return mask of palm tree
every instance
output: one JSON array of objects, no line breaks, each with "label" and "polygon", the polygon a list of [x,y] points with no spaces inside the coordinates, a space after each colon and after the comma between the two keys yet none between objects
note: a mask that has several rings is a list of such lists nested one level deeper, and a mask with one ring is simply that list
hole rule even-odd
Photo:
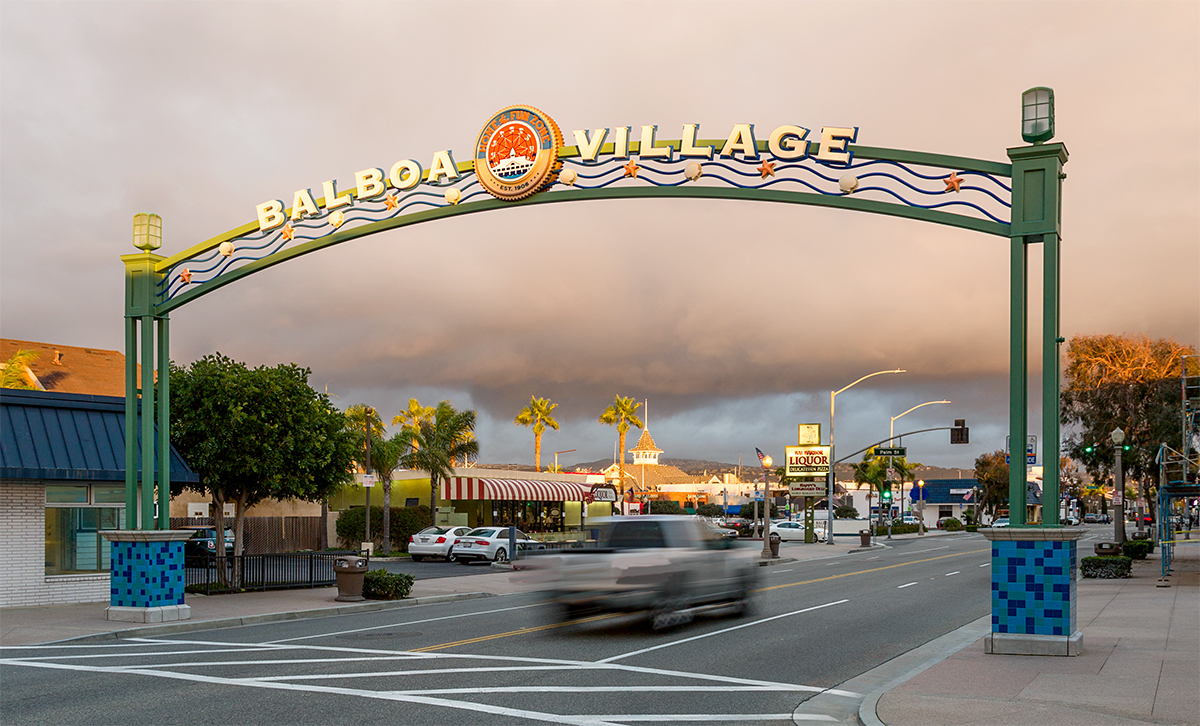
[{"label": "palm tree", "polygon": [[[366,454],[359,457],[359,463],[364,473],[370,473],[372,469],[371,462],[371,445],[373,440],[381,439],[384,433],[384,427],[376,410],[371,406],[364,404],[352,404],[345,412],[349,427],[359,436],[359,454]],[[365,533],[367,541],[372,541],[370,535],[371,514],[370,495],[371,487],[365,487]]]},{"label": "palm tree", "polygon": [[402,431],[408,430],[411,439],[413,439],[412,433],[423,424],[432,422],[436,408],[424,406],[415,398],[410,398],[407,409],[402,411],[392,419],[392,425],[402,425]]},{"label": "palm tree", "polygon": [[411,449],[411,437],[401,431],[389,439],[373,438],[371,463],[380,480],[383,491],[382,530],[382,551],[391,553],[390,526],[390,497],[393,471],[398,467],[403,456]]},{"label": "palm tree", "polygon": [[38,388],[29,382],[28,366],[39,357],[39,352],[31,350],[18,350],[14,355],[0,366],[0,387],[12,389],[33,390]]},{"label": "palm tree", "polygon": [[[907,480],[911,482],[915,480],[915,472],[923,465],[919,462],[909,462],[903,457],[893,457],[891,465],[896,472],[899,480],[899,489],[902,496],[904,482]],[[924,527],[924,506],[925,502],[922,499],[921,506],[921,526]]]},{"label": "palm tree", "polygon": [[479,446],[474,437],[474,429],[476,421],[476,412],[472,410],[458,411],[447,401],[441,401],[436,408],[431,421],[423,423],[411,431],[413,439],[413,450],[401,457],[400,464],[409,468],[427,471],[430,475],[431,493],[430,508],[433,512],[436,507],[436,494],[439,481],[452,475],[454,460],[461,458],[465,461],[471,455],[478,455]]},{"label": "palm tree", "polygon": [[865,485],[869,487],[868,492],[867,513],[869,521],[872,496],[887,480],[887,471],[886,460],[874,455],[874,448],[870,448],[864,453],[862,462],[852,465],[854,480],[860,489]]},{"label": "palm tree", "polygon": [[626,435],[631,424],[639,428],[644,428],[644,424],[637,414],[637,409],[643,404],[637,403],[630,397],[622,397],[617,395],[613,403],[606,408],[597,421],[607,425],[616,425],[619,437],[619,447],[620,451],[619,468],[622,502],[624,499],[624,468]]},{"label": "palm tree", "polygon": [[514,420],[515,425],[532,426],[535,438],[535,472],[540,470],[540,457],[542,434],[547,426],[559,431],[560,426],[551,413],[558,405],[545,398],[540,399],[535,396],[531,396],[530,404],[521,410]]}]

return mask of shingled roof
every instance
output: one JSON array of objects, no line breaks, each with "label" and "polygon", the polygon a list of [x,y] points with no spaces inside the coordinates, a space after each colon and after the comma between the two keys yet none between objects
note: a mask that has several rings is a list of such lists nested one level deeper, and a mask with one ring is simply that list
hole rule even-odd
[{"label": "shingled roof", "polygon": [[656,453],[663,453],[661,449],[658,449],[649,432],[648,429],[644,429],[636,445],[630,452],[641,451],[646,451]]},{"label": "shingled roof", "polygon": [[54,392],[85,394],[97,396],[125,396],[125,356],[119,351],[9,339],[0,339],[0,362],[6,361],[21,350],[32,350],[40,355],[28,366],[44,390]]}]

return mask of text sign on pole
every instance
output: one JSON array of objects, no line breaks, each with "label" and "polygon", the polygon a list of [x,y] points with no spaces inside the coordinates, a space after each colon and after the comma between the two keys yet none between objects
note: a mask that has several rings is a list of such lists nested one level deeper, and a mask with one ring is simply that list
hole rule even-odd
[{"label": "text sign on pole", "polygon": [[813,481],[790,482],[789,487],[789,492],[792,497],[821,497],[826,495],[827,491],[827,483],[823,480],[815,480]]},{"label": "text sign on pole", "polygon": [[[1036,465],[1037,435],[1027,435],[1026,460],[1027,465]],[[1006,436],[1006,443],[1005,447],[1006,457],[1006,464],[1010,464],[1011,437]]]},{"label": "text sign on pole", "polygon": [[829,460],[830,446],[790,446],[785,448],[786,464],[785,476],[789,478],[793,477],[829,475]]},{"label": "text sign on pole", "polygon": [[900,457],[906,457],[906,447],[876,447],[874,450],[875,455],[881,457],[885,456]]},{"label": "text sign on pole", "polygon": [[375,483],[375,474],[364,474],[363,477],[363,483],[362,481],[364,487],[374,487]]}]

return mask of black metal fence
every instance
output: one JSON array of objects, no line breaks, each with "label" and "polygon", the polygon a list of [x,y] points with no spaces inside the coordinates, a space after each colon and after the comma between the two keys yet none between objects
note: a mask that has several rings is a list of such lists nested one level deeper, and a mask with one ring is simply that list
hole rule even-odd
[{"label": "black metal fence", "polygon": [[185,556],[185,584],[187,591],[208,594],[216,592],[320,587],[336,584],[334,564],[339,558],[350,556],[357,557],[359,553],[352,551],[323,551],[315,552],[229,556]]}]

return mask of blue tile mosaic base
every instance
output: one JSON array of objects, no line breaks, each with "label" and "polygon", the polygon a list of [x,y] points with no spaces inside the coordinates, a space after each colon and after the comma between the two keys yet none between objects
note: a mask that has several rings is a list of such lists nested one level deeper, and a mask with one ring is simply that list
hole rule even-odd
[{"label": "blue tile mosaic base", "polygon": [[1071,636],[1076,630],[1076,593],[1077,543],[1073,541],[992,541],[992,633]]},{"label": "blue tile mosaic base", "polygon": [[111,580],[110,605],[116,607],[132,607],[145,608],[184,604],[184,572],[183,541],[112,541],[111,546]]}]

